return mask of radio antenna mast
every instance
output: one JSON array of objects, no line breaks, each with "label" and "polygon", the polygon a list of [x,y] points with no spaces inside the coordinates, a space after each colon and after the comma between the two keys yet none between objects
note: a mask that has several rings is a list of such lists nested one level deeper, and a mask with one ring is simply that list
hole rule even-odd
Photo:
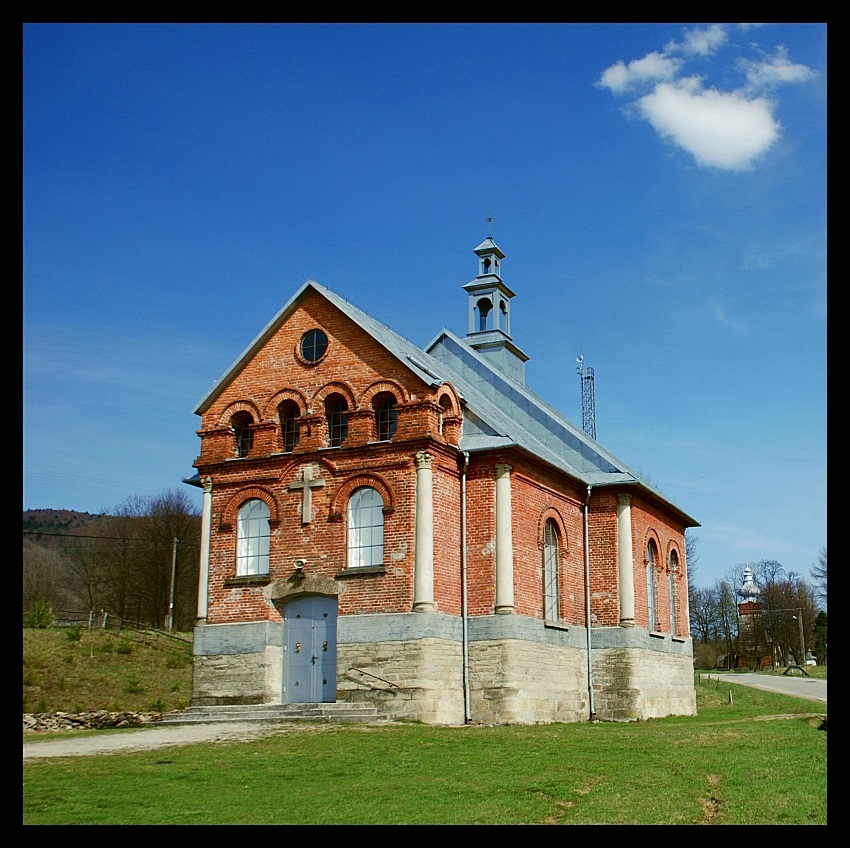
[{"label": "radio antenna mast", "polygon": [[593,368],[584,365],[583,355],[577,356],[578,370],[581,383],[582,405],[582,430],[595,440],[596,436],[595,407],[594,372]]}]

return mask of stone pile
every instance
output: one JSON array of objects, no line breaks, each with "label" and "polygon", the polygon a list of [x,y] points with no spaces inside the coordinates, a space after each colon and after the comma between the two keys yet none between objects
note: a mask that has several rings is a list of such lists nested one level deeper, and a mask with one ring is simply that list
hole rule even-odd
[{"label": "stone pile", "polygon": [[23,714],[23,734],[59,732],[73,730],[117,728],[140,726],[161,720],[163,713],[110,712],[106,710],[97,710],[74,714],[58,711],[50,713],[35,713]]}]

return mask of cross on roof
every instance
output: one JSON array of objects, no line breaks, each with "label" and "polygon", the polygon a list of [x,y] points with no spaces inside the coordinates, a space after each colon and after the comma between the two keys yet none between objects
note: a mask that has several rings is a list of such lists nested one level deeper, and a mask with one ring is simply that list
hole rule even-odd
[{"label": "cross on roof", "polygon": [[301,511],[303,524],[311,523],[312,517],[312,489],[325,486],[325,481],[319,478],[313,478],[313,469],[312,465],[307,465],[303,467],[301,479],[292,482],[289,487],[290,490],[302,489],[302,504]]}]

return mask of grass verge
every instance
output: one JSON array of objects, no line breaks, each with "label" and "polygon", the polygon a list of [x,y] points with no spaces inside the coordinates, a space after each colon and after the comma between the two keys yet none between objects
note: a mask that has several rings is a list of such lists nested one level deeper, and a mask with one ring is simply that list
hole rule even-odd
[{"label": "grass verge", "polygon": [[[145,752],[35,761],[24,766],[24,822],[28,824],[816,824],[826,824],[826,737],[814,702],[724,683],[723,687],[697,686],[699,715],[625,724],[616,723],[449,728],[418,725],[319,727],[283,733],[251,742],[202,744]],[[728,688],[734,687],[733,705],[728,703]]]}]

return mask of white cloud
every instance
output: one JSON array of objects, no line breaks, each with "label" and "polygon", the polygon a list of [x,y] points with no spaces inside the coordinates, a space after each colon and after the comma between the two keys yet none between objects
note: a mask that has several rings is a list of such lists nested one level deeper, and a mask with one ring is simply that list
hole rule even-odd
[{"label": "white cloud", "polygon": [[807,66],[797,63],[793,63],[789,60],[786,48],[779,46],[774,56],[761,61],[755,61],[744,59],[739,59],[736,66],[745,73],[750,90],[761,90],[774,87],[779,84],[786,84],[804,82],[814,77],[814,71]]},{"label": "white cloud", "polygon": [[691,154],[700,165],[732,170],[746,169],[778,139],[780,125],[772,116],[772,104],[764,98],[748,99],[736,93],[724,93],[713,90],[702,90],[694,78],[673,84],[667,83],[658,84],[652,93],[639,99],[638,105],[642,113],[660,135]]},{"label": "white cloud", "polygon": [[679,60],[664,56],[657,52],[651,52],[641,59],[634,60],[627,65],[621,60],[604,71],[598,82],[599,86],[606,87],[615,93],[621,93],[631,88],[635,88],[646,82],[653,82],[673,79],[681,66]]},{"label": "white cloud", "polygon": [[[741,87],[727,92],[707,87],[701,78],[693,75],[680,76],[687,61],[697,61],[712,57],[711,63],[701,63],[711,71],[726,71],[721,64],[722,50],[729,38],[729,29],[721,24],[684,30],[682,42],[670,41],[665,48],[628,63],[621,60],[605,69],[596,86],[608,88],[616,95],[634,91],[640,96],[624,110],[630,114],[636,114],[650,123],[661,138],[689,153],[700,166],[736,171],[749,169],[779,139],[781,126],[774,116],[777,102],[764,96],[767,91],[773,92],[778,85],[804,82],[814,76],[812,69],[790,60],[786,49],[780,45],[770,57],[762,53],[758,59],[738,58],[735,68],[746,76]],[[751,50],[759,50],[758,45],[750,45]]]},{"label": "white cloud", "polygon": [[672,41],[665,46],[665,52],[681,52],[687,55],[709,56],[718,50],[725,42],[728,36],[724,26],[716,24],[705,28],[698,28],[685,31],[685,37],[683,43]]}]

